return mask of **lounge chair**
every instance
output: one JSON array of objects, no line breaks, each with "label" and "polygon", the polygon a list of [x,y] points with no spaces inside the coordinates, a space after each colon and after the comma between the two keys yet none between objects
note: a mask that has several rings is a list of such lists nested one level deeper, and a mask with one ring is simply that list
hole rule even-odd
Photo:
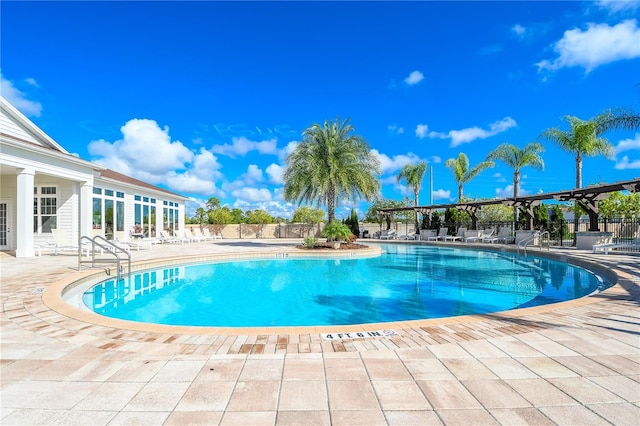
[{"label": "lounge chair", "polygon": [[464,242],[477,242],[482,236],[481,231],[479,230],[467,230],[465,233]]},{"label": "lounge chair", "polygon": [[178,243],[182,244],[183,240],[177,237],[170,236],[167,231],[163,230],[159,230],[161,236],[160,241],[164,243]]},{"label": "lounge chair", "polygon": [[195,242],[201,242],[206,240],[207,238],[200,232],[199,228],[187,228],[185,231],[185,236],[190,237],[191,237],[192,241]]},{"label": "lounge chair", "polygon": [[[66,231],[61,229],[51,229],[53,240],[51,244],[53,248],[54,255],[56,255],[60,252],[65,251],[73,251],[77,252],[81,249],[78,244],[73,242]],[[86,256],[90,256],[91,247],[87,245],[82,246],[82,251],[85,252]]]},{"label": "lounge chair", "polygon": [[493,228],[491,229],[486,229],[482,231],[481,230],[481,234],[480,241],[484,243],[494,243],[498,241],[498,237],[494,235],[495,230]]},{"label": "lounge chair", "polygon": [[126,232],[122,231],[116,231],[115,234],[116,238],[111,242],[114,244],[127,251],[134,249],[138,252],[141,248],[150,250],[155,242],[151,239],[140,238],[132,239]]},{"label": "lounge chair", "polygon": [[420,233],[420,239],[423,240],[427,241],[431,239],[435,239],[435,238],[437,235],[436,231],[431,229],[427,229],[425,230],[421,230]]},{"label": "lounge chair", "polygon": [[177,229],[175,230],[174,231],[174,236],[183,242],[191,243],[191,242],[195,241],[193,237],[186,234],[186,231],[183,229]]},{"label": "lounge chair", "polygon": [[598,251],[602,251],[606,255],[612,250],[618,251],[618,249],[621,251],[631,251],[635,252],[640,251],[640,239],[637,238],[630,241],[614,243],[599,244],[593,245],[592,250],[593,253],[597,253]]},{"label": "lounge chair", "polygon": [[202,231],[205,237],[210,237],[213,239],[222,239],[222,237],[221,233],[211,234],[209,228],[204,227]]},{"label": "lounge chair", "polygon": [[463,227],[459,228],[456,234],[457,235],[449,235],[445,236],[445,241],[455,241],[459,240],[461,241],[464,239],[465,233],[467,229],[466,227]]},{"label": "lounge chair", "polygon": [[203,233],[199,227],[194,227],[196,228],[191,228],[191,231],[195,238],[196,238],[202,241],[206,241],[213,240],[213,236],[210,235],[208,236]]},{"label": "lounge chair", "polygon": [[396,231],[394,230],[386,230],[381,232],[379,239],[385,239],[389,240],[392,239],[396,239]]},{"label": "lounge chair", "polygon": [[512,234],[511,228],[507,227],[502,227],[499,231],[497,237],[496,235],[497,241],[497,242],[501,242],[507,244],[511,244],[515,242],[515,238]]}]

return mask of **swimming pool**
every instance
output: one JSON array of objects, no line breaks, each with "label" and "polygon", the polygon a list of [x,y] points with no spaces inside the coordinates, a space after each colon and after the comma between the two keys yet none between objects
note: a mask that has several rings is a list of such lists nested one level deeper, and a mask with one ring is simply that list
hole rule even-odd
[{"label": "swimming pool", "polygon": [[236,327],[337,325],[390,322],[488,313],[575,299],[606,288],[609,284],[590,271],[558,261],[532,256],[523,257],[512,253],[412,245],[382,244],[383,254],[377,257],[336,259],[280,258],[230,261],[179,265],[137,272],[120,280],[111,278],[91,287],[82,297],[84,304],[91,310],[104,316],[140,322],[170,325]]}]

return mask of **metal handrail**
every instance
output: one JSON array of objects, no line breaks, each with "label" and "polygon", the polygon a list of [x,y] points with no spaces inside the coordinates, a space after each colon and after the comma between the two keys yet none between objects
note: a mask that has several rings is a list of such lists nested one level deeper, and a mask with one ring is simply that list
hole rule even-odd
[{"label": "metal handrail", "polygon": [[[537,238],[539,242],[538,246],[542,249],[542,244],[544,234],[547,236],[547,243],[550,239],[550,233],[547,231],[535,231],[531,236],[522,240],[518,243],[517,248],[518,253],[520,252],[520,248],[523,248],[524,254],[526,257],[526,249],[529,244],[535,245],[535,241]],[[547,249],[550,250],[548,243],[547,245]]]},{"label": "metal handrail", "polygon": [[120,276],[121,270],[121,254],[124,254],[127,258],[128,265],[127,274],[131,274],[131,255],[126,250],[101,236],[96,236],[93,238],[86,236],[81,236],[79,243],[80,248],[84,239],[85,240],[91,243],[91,261],[81,261],[81,255],[82,251],[80,250],[78,257],[78,270],[80,270],[82,263],[90,263],[93,268],[96,263],[101,263],[110,262],[112,259],[96,259],[96,247],[102,249],[102,253],[106,253],[115,257],[117,268],[117,275]]}]

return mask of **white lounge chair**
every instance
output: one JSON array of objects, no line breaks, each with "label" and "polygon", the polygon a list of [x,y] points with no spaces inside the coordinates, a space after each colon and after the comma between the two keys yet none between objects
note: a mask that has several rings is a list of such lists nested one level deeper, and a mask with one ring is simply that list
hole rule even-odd
[{"label": "white lounge chair", "polygon": [[185,234],[188,238],[190,236],[193,242],[199,242],[206,241],[207,238],[200,232],[199,228],[188,228],[185,230]]},{"label": "white lounge chair", "polygon": [[384,230],[380,235],[379,239],[385,239],[389,240],[392,239],[396,239],[396,231],[394,230]]},{"label": "white lounge chair", "polygon": [[491,229],[486,229],[482,231],[481,230],[481,234],[480,241],[484,243],[494,243],[498,241],[498,237],[494,235],[495,230],[493,228]]},{"label": "white lounge chair", "polygon": [[423,240],[427,241],[431,239],[435,239],[437,235],[436,231],[431,229],[424,229],[420,231],[420,239]]},{"label": "white lounge chair", "polygon": [[154,242],[152,239],[138,238],[132,239],[126,232],[122,231],[115,231],[115,239],[111,242],[127,251],[134,249],[138,252],[141,248],[144,249],[151,249]]},{"label": "white lounge chair", "polygon": [[193,237],[189,235],[187,235],[186,230],[182,229],[178,229],[174,230],[174,237],[179,238],[182,242],[186,242],[190,243],[195,241]]},{"label": "white lounge chair", "polygon": [[465,233],[464,241],[467,242],[476,242],[480,239],[482,235],[480,230],[467,230]]},{"label": "white lounge chair", "polygon": [[222,239],[222,237],[221,233],[211,234],[209,228],[204,227],[202,231],[204,236],[207,237],[209,237],[213,239]]},{"label": "white lounge chair", "polygon": [[502,227],[499,231],[497,237],[496,235],[497,241],[497,242],[501,242],[506,244],[510,244],[515,242],[515,238],[512,234],[511,228],[507,227]]},{"label": "white lounge chair", "polygon": [[[53,240],[53,247],[54,255],[56,255],[60,252],[67,251],[73,251],[78,252],[80,249],[78,243],[74,243],[65,230],[61,229],[51,229]],[[87,244],[82,246],[82,252],[89,256],[91,251],[91,247]]]},{"label": "white lounge chair", "polygon": [[193,234],[195,238],[197,238],[202,241],[206,241],[213,240],[213,237],[210,235],[208,236],[203,233],[199,227],[194,227],[196,228],[191,228],[192,234]]},{"label": "white lounge chair", "polygon": [[614,243],[599,244],[593,245],[592,250],[593,253],[597,253],[598,251],[602,251],[606,255],[612,250],[619,251],[631,251],[636,252],[640,251],[640,239],[637,238],[630,241]]},{"label": "white lounge chair", "polygon": [[160,241],[164,243],[178,243],[182,244],[183,240],[177,237],[171,236],[170,236],[168,232],[164,230],[159,230],[161,236]]},{"label": "white lounge chair", "polygon": [[463,240],[467,229],[466,227],[463,227],[459,228],[456,235],[449,235],[445,236],[445,241],[452,241]]}]

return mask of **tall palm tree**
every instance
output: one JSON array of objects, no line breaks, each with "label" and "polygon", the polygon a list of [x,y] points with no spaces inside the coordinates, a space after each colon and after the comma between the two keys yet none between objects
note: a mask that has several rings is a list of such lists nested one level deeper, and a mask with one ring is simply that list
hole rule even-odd
[{"label": "tall palm tree", "polygon": [[[517,198],[519,193],[520,177],[520,170],[524,167],[529,166],[539,170],[544,170],[544,162],[539,153],[544,152],[544,148],[540,143],[532,142],[527,145],[523,148],[519,148],[509,143],[504,143],[500,145],[488,154],[487,160],[499,160],[503,162],[508,166],[514,169],[513,192],[513,197]],[[514,206],[514,216],[516,223],[518,219],[518,209]]]},{"label": "tall palm tree", "polygon": [[463,186],[485,169],[494,167],[494,161],[484,161],[469,169],[469,161],[467,155],[461,152],[456,159],[450,158],[445,162],[445,166],[453,172],[455,181],[458,183],[458,202],[461,202],[463,197]]},{"label": "tall palm tree", "polygon": [[[405,165],[397,176],[397,181],[399,182],[404,179],[408,185],[413,189],[414,195],[414,205],[417,207],[419,203],[419,192],[421,188],[424,175],[427,167],[425,162],[421,162],[415,165],[409,164]],[[416,210],[415,214],[416,232],[418,232],[419,227],[418,214]]]},{"label": "tall palm tree", "polygon": [[380,183],[377,177],[380,173],[380,164],[378,159],[370,153],[369,145],[362,137],[352,134],[354,129],[348,118],[341,122],[337,117],[335,122],[325,121],[323,125],[316,123],[303,131],[303,139],[287,157],[285,170],[283,175],[284,183],[284,197],[285,201],[316,202],[318,206],[327,204],[328,222],[335,220],[335,208],[338,200],[363,198],[369,201],[379,196]]},{"label": "tall palm tree", "polygon": [[565,120],[569,122],[570,128],[567,132],[557,128],[551,128],[544,131],[539,137],[549,140],[555,143],[562,149],[575,155],[576,177],[576,188],[582,188],[582,168],[583,156],[593,156],[600,155],[611,156],[614,151],[614,147],[608,140],[599,136],[608,128],[612,128],[616,126],[625,126],[625,120],[617,121],[611,113],[605,113],[597,116],[590,120],[585,121],[573,116],[565,115]]}]

